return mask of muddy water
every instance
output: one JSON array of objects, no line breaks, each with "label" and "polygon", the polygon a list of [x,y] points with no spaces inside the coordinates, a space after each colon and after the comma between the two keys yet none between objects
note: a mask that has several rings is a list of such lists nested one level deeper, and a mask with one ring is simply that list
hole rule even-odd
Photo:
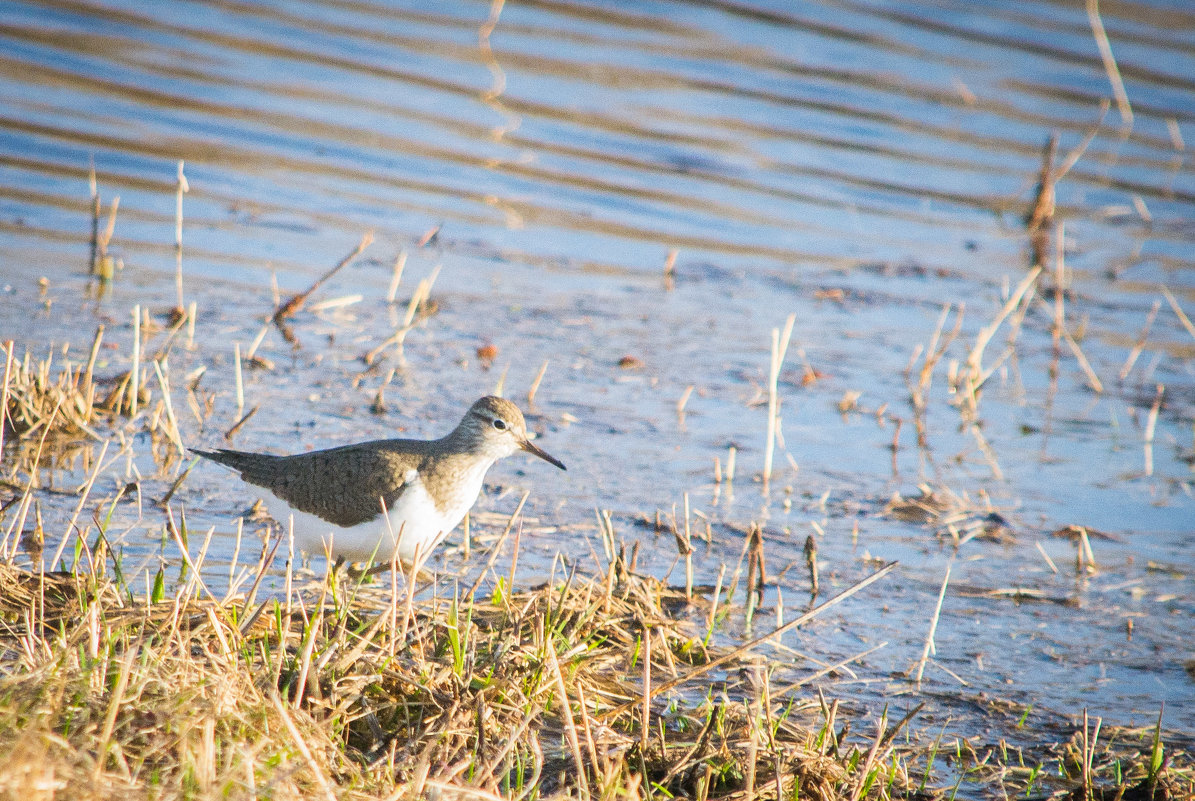
[{"label": "muddy water", "polygon": [[[259,410],[234,436],[235,447],[288,451],[391,435],[443,434],[472,399],[502,383],[519,400],[547,361],[531,418],[544,447],[570,465],[566,475],[517,456],[495,468],[475,526],[483,546],[529,488],[519,579],[548,577],[557,553],[588,571],[604,561],[593,510],[609,509],[618,535],[640,545],[639,567],[680,580],[672,535],[640,523],[690,502],[698,582],[735,569],[749,525],[761,523],[772,582],[755,633],[807,603],[806,536],[817,537],[823,598],[896,558],[899,572],[784,641],[808,658],[773,654],[790,679],[885,644],[822,685],[876,714],[884,700],[906,709],[922,697],[901,676],[919,661],[945,572],[952,571],[923,684],[935,723],[1005,735],[1029,704],[1042,725],[1084,709],[1120,724],[1152,724],[1164,702],[1167,728],[1195,732],[1194,646],[1195,340],[1164,294],[1195,315],[1195,180],[1186,143],[1195,141],[1195,16],[1180,3],[1102,3],[1103,19],[1132,110],[1099,110],[1112,90],[1082,4],[784,3],[507,4],[489,33],[486,5],[145,3],[0,3],[0,336],[43,353],[51,341],[85,353],[97,325],[107,326],[102,370],[129,369],[134,304],[160,312],[175,304],[173,236],[177,161],[185,160],[183,295],[199,309],[194,342],[169,357],[175,403],[187,444],[215,445],[248,408]],[[1054,278],[1043,277],[1038,298],[996,331],[981,363],[994,368],[978,403],[977,426],[965,425],[949,380],[1027,271],[1032,256],[1024,223],[1045,142],[1056,131],[1063,157],[1096,134],[1057,189],[1065,263],[1064,323],[1076,346],[1054,339]],[[150,574],[179,560],[154,503],[176,479],[181,462],[154,463],[144,434],[97,480],[96,503],[138,477],[142,496],[114,513],[127,562]],[[236,522],[254,495],[214,467],[201,464],[173,496],[196,538],[214,528],[205,568],[214,588],[227,584]],[[235,403],[233,350],[250,348],[280,293],[303,290],[370,230],[375,244],[316,293],[294,321],[295,347],[269,328],[257,351],[273,368],[244,370],[244,408]],[[102,299],[86,276],[91,221],[86,170],[93,160],[104,204],[121,197],[111,248],[124,267]],[[796,321],[779,382],[781,435],[770,486],[763,488],[770,338],[791,313]],[[434,310],[372,369],[360,358],[391,336],[417,283],[435,271]],[[915,498],[922,483],[956,499],[955,527],[886,512],[892,493]],[[944,309],[943,352],[919,421],[909,396]],[[75,500],[45,489],[38,497],[52,541],[70,516]],[[1086,527],[1095,566],[1076,569],[1077,542],[1054,533],[1069,525]],[[202,420],[187,405],[184,377],[203,367],[197,400],[213,404]],[[478,568],[454,544],[438,558],[447,573]],[[408,254],[396,305],[386,303],[396,257]],[[725,473],[730,447],[737,449],[734,482],[714,483],[715,461]],[[80,484],[79,470],[46,477],[57,488]],[[1156,304],[1160,304],[1135,362],[1128,359]],[[261,548],[249,524],[240,556]],[[487,344],[498,349],[489,367],[477,355]],[[727,636],[742,634],[742,617],[730,617]]]}]

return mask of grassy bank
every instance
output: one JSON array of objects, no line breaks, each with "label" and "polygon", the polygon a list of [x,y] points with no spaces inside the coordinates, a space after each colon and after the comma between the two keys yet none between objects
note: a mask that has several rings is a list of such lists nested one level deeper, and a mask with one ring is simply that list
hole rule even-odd
[{"label": "grassy bank", "polygon": [[567,576],[540,588],[508,592],[501,583],[483,598],[455,584],[422,601],[390,575],[370,585],[335,578],[280,597],[214,599],[193,576],[173,597],[136,597],[98,565],[96,570],[40,574],[0,564],[0,789],[10,798],[548,798],[775,798],[828,799],[950,797],[962,785],[966,795],[1063,795],[1073,798],[1183,798],[1195,791],[1193,774],[1146,731],[1137,740],[1085,730],[1058,747],[1052,764],[1021,765],[1015,750],[980,752],[968,739],[925,741],[908,734],[910,720],[850,720],[819,691],[773,686],[766,644],[734,648],[710,643],[710,623],[721,616],[708,600],[630,573],[617,555],[604,576]]}]

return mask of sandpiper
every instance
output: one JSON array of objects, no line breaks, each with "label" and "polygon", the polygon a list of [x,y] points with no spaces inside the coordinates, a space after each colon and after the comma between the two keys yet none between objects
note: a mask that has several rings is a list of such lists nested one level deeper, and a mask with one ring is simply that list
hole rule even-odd
[{"label": "sandpiper", "polygon": [[281,456],[224,449],[193,452],[239,471],[241,479],[264,490],[263,498],[272,517],[286,529],[291,525],[296,545],[309,553],[329,553],[338,560],[390,562],[392,554],[408,565],[424,561],[441,540],[459,524],[480,494],[486,472],[498,460],[523,449],[564,470],[565,465],[529,441],[524,416],[513,402],[489,395],[476,401],[451,433],[437,440],[392,439],[372,441],[306,453]]}]

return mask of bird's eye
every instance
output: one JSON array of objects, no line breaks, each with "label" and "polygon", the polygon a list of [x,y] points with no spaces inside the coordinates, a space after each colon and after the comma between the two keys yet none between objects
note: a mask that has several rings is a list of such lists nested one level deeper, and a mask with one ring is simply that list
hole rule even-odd
[{"label": "bird's eye", "polygon": [[503,431],[508,428],[507,423],[503,419],[499,418],[495,418],[492,422],[493,427],[498,430]]}]

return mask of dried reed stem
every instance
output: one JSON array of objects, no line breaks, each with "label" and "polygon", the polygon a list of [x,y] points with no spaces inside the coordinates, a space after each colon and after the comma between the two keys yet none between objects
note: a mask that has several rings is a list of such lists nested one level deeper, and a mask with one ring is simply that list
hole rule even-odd
[{"label": "dried reed stem", "polygon": [[130,373],[130,395],[129,399],[130,411],[130,418],[135,417],[138,409],[139,393],[139,383],[141,348],[141,305],[134,305],[133,319],[132,367]]},{"label": "dried reed stem", "polygon": [[529,407],[533,406],[535,398],[541,383],[545,375],[549,365],[549,360],[545,360],[538,371],[529,388],[527,395],[527,401]]},{"label": "dried reed stem", "polygon": [[1152,446],[1154,439],[1156,426],[1165,390],[1164,384],[1157,384],[1155,398],[1150,408],[1144,433],[1144,460],[1145,464],[1144,471],[1146,476],[1153,476],[1153,459]]},{"label": "dried reed stem", "polygon": [[678,421],[678,428],[683,431],[685,430],[685,422],[686,418],[685,409],[688,401],[694,389],[694,385],[688,385],[677,402],[676,409]]},{"label": "dried reed stem", "polygon": [[1036,541],[1035,546],[1052,572],[1056,574],[1058,573],[1058,568],[1054,562],[1045,550],[1040,541]]},{"label": "dried reed stem", "polygon": [[1059,181],[1073,168],[1098,133],[1109,110],[1109,104],[1106,99],[1101,101],[1099,118],[1087,132],[1082,140],[1073,148],[1068,153],[1059,167],[1053,174],[1053,181]]},{"label": "dried reed stem", "polygon": [[465,596],[466,602],[471,602],[481,584],[494,565],[501,548],[519,516],[530,494],[530,490],[526,490],[523,494],[516,508],[509,518],[502,534],[492,548],[486,564]]},{"label": "dried reed stem", "polygon": [[999,328],[1014,310],[1034,285],[1041,272],[1041,266],[1032,268],[1014,290],[993,321],[979,331],[975,343],[968,355],[965,368],[960,376],[962,399],[966,411],[972,414],[977,413],[978,401],[977,394],[988,374],[983,368],[982,363],[984,351]]},{"label": "dried reed stem", "polygon": [[153,365],[163,396],[163,404],[168,422],[167,435],[175,445],[180,458],[184,458],[186,453],[179,430],[178,422],[173,409],[171,398],[169,381],[167,375],[168,368],[163,370],[161,361],[154,360]]},{"label": "dried reed stem", "polygon": [[641,699],[641,724],[639,745],[641,754],[646,754],[649,747],[651,710],[652,686],[651,676],[652,654],[652,626],[645,624],[642,629],[642,683],[643,691]]},{"label": "dried reed stem", "polygon": [[183,198],[183,194],[189,192],[189,185],[184,174],[184,163],[181,159],[177,165],[176,209],[175,226],[176,285],[177,297],[177,310],[180,314],[184,313],[185,306],[183,288],[182,255]]},{"label": "dried reed stem", "polygon": [[242,367],[242,359],[239,342],[234,342],[234,381],[236,406],[238,417],[242,414],[244,406],[244,387]]},{"label": "dried reed stem", "polygon": [[3,385],[0,395],[0,464],[3,460],[5,440],[5,432],[7,425],[7,414],[10,390],[10,385],[13,362],[14,343],[11,339],[4,343],[5,363]]},{"label": "dried reed stem", "polygon": [[786,320],[782,336],[779,329],[773,329],[771,336],[771,354],[768,389],[768,415],[763,476],[763,490],[766,494],[771,476],[779,414],[778,382],[782,364],[786,354],[795,321],[795,314],[790,314]]},{"label": "dried reed stem", "polygon": [[576,770],[577,786],[583,799],[589,798],[588,783],[585,778],[586,774],[577,728],[572,715],[569,695],[559,663],[553,638],[549,636],[545,638],[545,649],[555,685],[560,697],[560,716],[564,722],[565,732]]},{"label": "dried reed stem", "polygon": [[392,277],[387,292],[387,303],[392,304],[394,303],[404,270],[407,259],[407,253],[405,249],[398,254],[395,260],[392,270]]},{"label": "dried reed stem", "polygon": [[819,593],[819,570],[818,565],[816,540],[812,534],[808,535],[804,545],[804,555],[810,574],[810,590],[811,600],[815,598]]},{"label": "dried reed stem", "polygon": [[1140,355],[1143,351],[1153,324],[1160,309],[1161,302],[1155,300],[1139,335],[1118,374],[1118,378],[1123,381],[1127,378]]},{"label": "dried reed stem", "polygon": [[412,329],[415,317],[420,305],[430,297],[430,292],[441,267],[437,265],[427,277],[419,282],[410,300],[402,323],[392,335],[364,356],[364,361],[371,366],[385,350],[392,346],[396,346],[400,361],[403,357],[403,346],[407,333]]},{"label": "dried reed stem", "polygon": [[1132,127],[1134,118],[1130,103],[1101,18],[1098,5],[1098,0],[1087,0],[1086,5],[1087,13],[1095,41],[1100,53],[1102,61],[1113,91],[1123,123],[1127,127]]},{"label": "dried reed stem", "polygon": [[322,769],[316,761],[302,734],[296,726],[280,696],[276,690],[271,690],[269,697],[271,702],[283,722],[292,742],[301,755],[313,778],[328,801],[336,801],[336,796]]},{"label": "dried reed stem", "polygon": [[934,639],[951,572],[952,564],[948,564],[940,590],[936,605],[927,634],[922,655],[919,661],[914,680],[919,684],[922,680],[924,669],[929,656],[935,652]]},{"label": "dried reed stem", "polygon": [[1195,326],[1190,319],[1184,312],[1168,288],[1161,286],[1160,288],[1166,299],[1184,327],[1192,337],[1195,337]]}]

